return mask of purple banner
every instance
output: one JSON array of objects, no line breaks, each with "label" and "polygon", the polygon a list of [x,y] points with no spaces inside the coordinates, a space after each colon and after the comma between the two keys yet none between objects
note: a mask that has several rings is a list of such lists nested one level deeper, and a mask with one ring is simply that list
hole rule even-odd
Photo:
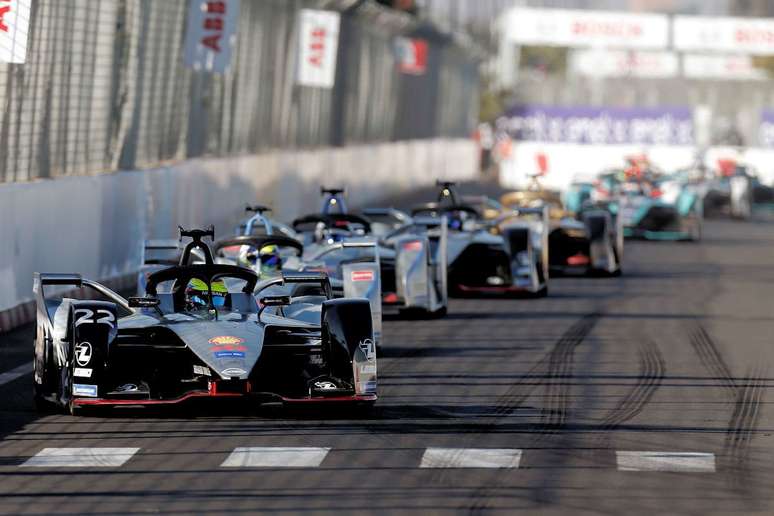
[{"label": "purple banner", "polygon": [[764,147],[770,148],[774,148],[774,110],[763,110],[761,113],[761,122],[759,128],[759,144]]},{"label": "purple banner", "polygon": [[564,143],[591,144],[656,144],[693,145],[693,118],[691,109],[679,107],[639,108],[570,107],[558,106],[524,105],[511,108],[498,119],[497,128],[517,140]]}]

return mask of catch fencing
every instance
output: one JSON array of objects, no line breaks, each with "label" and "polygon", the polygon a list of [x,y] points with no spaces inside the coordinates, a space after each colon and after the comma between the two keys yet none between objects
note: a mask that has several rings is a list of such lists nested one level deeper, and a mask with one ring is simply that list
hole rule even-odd
[{"label": "catch fencing", "polygon": [[[458,38],[414,17],[378,6],[375,2],[346,0],[241,0],[235,52],[225,74],[190,70],[182,64],[189,0],[35,0],[32,7],[26,64],[0,64],[0,182],[14,182],[152,167],[193,157],[255,154],[270,149],[308,148],[429,138],[468,137],[472,132],[477,115],[478,62],[473,50]],[[338,10],[341,16],[336,77],[332,89],[296,85],[298,13],[306,8]],[[400,73],[395,48],[397,37],[422,38],[428,45],[426,69],[420,74]]]}]

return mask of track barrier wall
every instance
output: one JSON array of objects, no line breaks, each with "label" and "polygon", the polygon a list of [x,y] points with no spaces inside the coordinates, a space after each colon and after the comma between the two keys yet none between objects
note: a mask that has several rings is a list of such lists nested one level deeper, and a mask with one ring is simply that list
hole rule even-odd
[{"label": "track barrier wall", "polygon": [[78,272],[91,279],[109,281],[118,286],[127,285],[140,266],[143,240],[154,238],[176,238],[178,224],[185,227],[215,224],[217,238],[233,234],[236,224],[245,216],[244,208],[247,203],[262,203],[273,207],[276,219],[285,220],[319,210],[321,185],[346,187],[352,206],[360,206],[415,188],[432,184],[436,179],[469,180],[477,176],[477,151],[472,141],[457,139],[401,142],[304,151],[280,151],[248,156],[191,160],[150,170],[128,171],[96,176],[78,176],[42,181],[0,184],[0,286],[0,333],[30,320],[34,314],[31,302],[33,272]]}]

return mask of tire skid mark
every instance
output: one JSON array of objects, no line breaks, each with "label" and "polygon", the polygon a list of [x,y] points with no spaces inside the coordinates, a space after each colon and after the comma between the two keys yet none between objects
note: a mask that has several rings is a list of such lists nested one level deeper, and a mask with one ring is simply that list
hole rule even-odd
[{"label": "tire skid mark", "polygon": [[575,324],[558,340],[556,345],[548,357],[547,381],[545,395],[547,399],[547,405],[542,413],[539,431],[543,434],[550,434],[558,432],[566,423],[569,414],[571,387],[567,381],[573,372],[575,350],[585,339],[596,324],[600,314],[594,313],[586,316]]},{"label": "tire skid mark", "polygon": [[714,376],[719,379],[721,385],[726,391],[731,398],[736,398],[737,384],[727,364],[720,353],[714,340],[702,326],[698,325],[691,334],[691,344],[705,367]]},{"label": "tire skid mark", "polygon": [[603,431],[609,431],[613,430],[642,412],[665,378],[666,368],[666,362],[657,345],[652,341],[648,339],[639,342],[639,347],[638,351],[640,364],[639,380],[632,390],[628,393],[602,422],[601,426]]},{"label": "tire skid mark", "polygon": [[747,380],[738,385],[737,394],[734,404],[734,410],[728,424],[724,446],[724,459],[727,463],[728,470],[733,473],[731,478],[738,487],[749,487],[747,483],[741,481],[748,476],[749,470],[748,460],[749,454],[749,448],[757,429],[761,413],[761,407],[764,390],[765,374],[759,369],[754,372],[750,372],[747,376]]},{"label": "tire skid mark", "polygon": [[[556,342],[552,350],[546,355],[515,383],[497,401],[495,415],[489,418],[486,425],[493,426],[503,417],[511,413],[526,400],[540,383],[529,381],[547,378],[548,382],[544,384],[549,405],[544,408],[537,432],[540,436],[553,434],[561,430],[567,419],[569,406],[570,385],[566,381],[572,374],[575,350],[591,332],[601,317],[600,313],[595,312],[586,315],[570,327]],[[468,509],[468,514],[481,514],[487,512],[490,489],[499,485],[496,479],[491,486],[479,488],[474,494],[472,502]]]},{"label": "tire skid mark", "polygon": [[747,480],[749,476],[749,448],[756,433],[760,417],[766,379],[766,375],[760,366],[748,372],[744,379],[738,379],[733,376],[727,364],[722,357],[715,342],[704,328],[697,325],[691,336],[691,342],[704,366],[710,373],[718,378],[728,398],[729,403],[733,403],[733,410],[727,426],[722,459],[729,474],[729,481],[737,489],[747,492],[753,487]]}]

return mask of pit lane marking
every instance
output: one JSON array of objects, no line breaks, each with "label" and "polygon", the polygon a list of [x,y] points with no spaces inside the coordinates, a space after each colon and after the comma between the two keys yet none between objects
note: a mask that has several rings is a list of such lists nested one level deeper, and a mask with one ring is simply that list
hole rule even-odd
[{"label": "pit lane marking", "polygon": [[223,467],[239,468],[240,467],[290,468],[319,467],[329,452],[331,448],[327,447],[322,448],[308,447],[236,447],[221,465]]},{"label": "pit lane marking", "polygon": [[507,468],[514,469],[519,467],[522,451],[518,449],[495,449],[473,448],[427,448],[424,453],[419,468]]},{"label": "pit lane marking", "polygon": [[644,471],[712,473],[716,471],[716,462],[714,453],[659,452],[647,451],[616,451],[618,471]]},{"label": "pit lane marking", "polygon": [[34,367],[34,363],[30,362],[21,365],[9,371],[4,372],[0,374],[0,386],[13,381],[27,374],[32,374]]},{"label": "pit lane marking", "polygon": [[68,468],[75,467],[120,467],[130,459],[141,448],[45,448],[19,466],[22,467],[46,467],[57,468],[64,467]]}]

